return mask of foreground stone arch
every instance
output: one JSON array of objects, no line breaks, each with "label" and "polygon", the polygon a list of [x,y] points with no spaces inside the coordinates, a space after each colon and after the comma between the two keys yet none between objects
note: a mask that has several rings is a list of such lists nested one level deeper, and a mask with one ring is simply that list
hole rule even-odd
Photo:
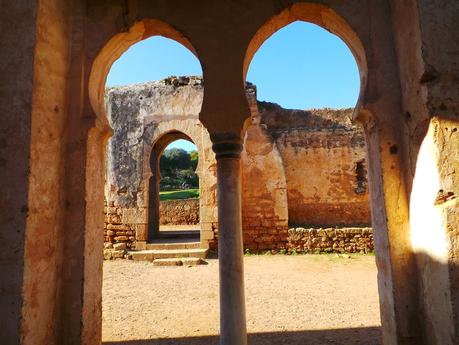
[{"label": "foreground stone arch", "polygon": [[[298,20],[313,23],[331,32],[341,38],[354,55],[360,74],[360,94],[352,117],[364,127],[369,167],[369,180],[372,202],[372,221],[374,232],[376,253],[384,252],[384,255],[377,255],[378,281],[380,291],[387,289],[388,285],[398,293],[391,296],[380,293],[381,317],[383,325],[383,340],[388,343],[396,343],[399,339],[410,338],[420,340],[417,329],[421,326],[416,308],[395,311],[396,305],[412,300],[408,305],[415,305],[416,293],[415,288],[409,284],[408,277],[413,275],[416,269],[412,256],[401,265],[400,261],[410,250],[407,203],[393,200],[395,195],[400,195],[400,188],[405,178],[401,164],[401,156],[392,154],[387,145],[398,140],[400,133],[392,125],[396,120],[393,116],[399,112],[399,96],[391,97],[393,90],[384,88],[384,83],[397,84],[397,71],[390,68],[388,64],[375,70],[373,60],[380,58],[375,56],[373,43],[361,25],[356,25],[355,18],[349,17],[339,9],[313,3],[296,3],[273,17],[260,27],[248,45],[244,62],[244,77],[252,58],[256,51],[268,37],[284,26]],[[395,52],[388,50],[386,59],[395,63]],[[393,267],[392,275],[386,275],[384,268]],[[378,97],[373,94],[377,88],[379,92]],[[398,208],[391,207],[397,202]],[[391,229],[397,229],[395,235]]]},{"label": "foreground stone arch", "polygon": [[[203,65],[206,89],[199,118],[210,133],[217,159],[218,195],[227,195],[219,200],[222,288],[222,344],[246,344],[242,272],[242,268],[239,161],[243,123],[250,113],[244,90],[244,59],[252,38],[263,24],[288,9],[306,2],[227,1],[190,3],[179,1],[87,1],[41,0],[33,3],[6,2],[0,15],[2,24],[0,39],[5,53],[0,56],[2,75],[0,109],[3,115],[0,134],[1,171],[1,216],[3,247],[1,255],[1,301],[4,330],[2,340],[9,344],[100,344],[102,239],[96,230],[103,221],[104,147],[110,131],[100,109],[101,88],[90,86],[90,72],[101,49],[113,36],[125,33],[137,22],[150,18],[177,28],[193,45]],[[458,308],[457,207],[457,132],[459,96],[457,54],[459,42],[457,24],[459,3],[450,1],[438,7],[422,0],[395,1],[325,1],[306,8],[317,18],[324,18],[332,9],[356,32],[364,48],[368,68],[365,91],[361,96],[359,116],[367,133],[372,213],[377,255],[384,344],[454,344],[458,342],[459,314]],[[420,174],[422,164],[429,166],[441,189],[411,194],[434,177]],[[440,215],[431,233],[424,226],[432,213]],[[416,196],[423,195],[426,212],[415,211]],[[428,237],[420,236],[426,231],[438,241],[434,250]],[[94,71],[105,78],[106,63]],[[94,109],[90,99],[96,100]]]}]

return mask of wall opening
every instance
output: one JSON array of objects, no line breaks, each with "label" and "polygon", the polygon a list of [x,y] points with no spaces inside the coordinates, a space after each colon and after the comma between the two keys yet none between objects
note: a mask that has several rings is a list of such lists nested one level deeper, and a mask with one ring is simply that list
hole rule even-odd
[{"label": "wall opening", "polygon": [[[90,96],[96,110],[107,117],[113,133],[107,144],[106,160],[104,246],[102,317],[102,342],[132,341],[136,339],[151,339],[186,336],[190,330],[185,326],[177,329],[176,324],[186,324],[186,320],[181,321],[179,315],[172,325],[165,316],[173,314],[178,308],[161,295],[166,288],[170,301],[180,300],[182,309],[190,305],[177,298],[183,292],[192,300],[199,299],[200,290],[192,287],[196,285],[204,286],[207,282],[199,275],[191,274],[191,270],[178,276],[167,278],[167,273],[158,278],[158,266],[188,266],[201,264],[208,251],[207,242],[201,243],[200,224],[200,188],[199,173],[202,142],[211,140],[199,120],[204,88],[201,66],[190,43],[170,26],[156,21],[146,20],[136,24],[127,32],[115,36],[98,56],[91,78]],[[184,213],[185,224],[175,224],[176,214],[161,225],[160,219],[169,216],[167,211],[161,218],[161,199],[176,199],[181,192],[191,196],[188,205],[172,208],[178,214]],[[192,149],[186,148],[185,166],[182,158],[175,162],[171,152],[184,142],[194,145]],[[98,83],[106,78],[100,72],[109,70],[102,106]],[[140,320],[138,295],[147,295],[151,298],[142,299],[142,309],[155,312],[142,313]],[[183,285],[180,291],[176,290],[175,278]],[[203,173],[206,180],[213,181],[209,173]],[[146,261],[146,265],[136,265],[134,261]],[[206,235],[206,241],[212,238],[210,229]],[[188,314],[184,312],[182,316],[188,320]],[[177,230],[169,225],[181,226]],[[196,327],[202,328],[198,321]]]},{"label": "wall opening", "polygon": [[164,148],[164,140],[180,137],[187,137],[183,133],[173,132],[164,136],[153,148],[151,158],[151,165],[152,177],[150,178],[149,221],[150,243],[156,239],[187,239],[199,241],[200,235],[200,195],[198,167],[199,154],[196,145],[189,139],[178,139],[171,142]]},{"label": "wall opening", "polygon": [[[261,143],[259,132],[263,132],[264,142],[269,149],[248,152],[243,158],[242,202],[244,245],[247,252],[298,254],[332,254],[336,260],[333,264],[324,256],[305,255],[285,262],[276,262],[276,269],[271,265],[270,270],[295,276],[295,283],[288,287],[288,277],[276,273],[276,279],[282,279],[282,286],[273,283],[273,292],[302,286],[296,298],[306,300],[318,290],[306,291],[311,287],[309,281],[313,275],[319,290],[325,291],[332,285],[334,297],[338,290],[346,296],[339,304],[317,293],[315,317],[301,316],[292,324],[289,318],[288,326],[298,331],[317,327],[331,329],[351,326],[355,322],[375,330],[370,336],[362,335],[358,340],[368,344],[380,337],[378,330],[381,325],[377,283],[377,271],[373,254],[374,247],[371,226],[371,213],[365,163],[367,154],[364,130],[352,120],[359,107],[359,94],[365,83],[365,63],[361,48],[351,34],[342,35],[345,24],[330,25],[333,30],[325,30],[326,23],[299,6],[272,19],[257,33],[248,49],[246,59],[247,85],[254,85],[257,100],[249,94],[248,101],[252,110],[251,119],[246,126],[245,149],[250,148],[254,136]],[[274,210],[276,216],[281,208],[287,211],[287,230],[281,232],[286,236],[273,235],[265,227],[274,216],[267,210]],[[282,168],[266,176],[245,164],[244,160],[261,162],[263,156],[266,162],[278,159]],[[258,315],[272,315],[271,307],[278,312],[291,302],[280,296],[261,305]],[[360,277],[358,281],[346,279],[338,283],[328,270],[347,277]],[[263,321],[275,329],[285,326],[282,319]],[[359,300],[359,311],[346,302],[361,294],[366,297]],[[343,265],[342,259],[357,258],[365,265]],[[258,273],[251,270],[251,259],[246,259],[247,275]],[[259,223],[252,220],[254,213],[259,219]],[[333,284],[326,285],[327,279],[333,279]],[[278,247],[273,249],[273,241]]]}]

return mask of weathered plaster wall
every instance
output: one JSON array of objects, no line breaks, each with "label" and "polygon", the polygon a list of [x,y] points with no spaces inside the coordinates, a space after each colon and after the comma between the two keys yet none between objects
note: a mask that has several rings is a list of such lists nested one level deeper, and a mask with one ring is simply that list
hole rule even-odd
[{"label": "weathered plaster wall", "polygon": [[458,286],[459,276],[459,247],[457,239],[459,234],[459,174],[459,41],[457,37],[459,32],[459,2],[436,3],[422,0],[416,1],[410,0],[405,2],[391,1],[395,42],[399,68],[402,99],[403,126],[404,134],[405,177],[407,184],[410,206],[410,236],[413,254],[418,270],[418,294],[421,305],[421,313],[425,327],[425,338],[429,344],[455,344],[459,342],[459,314],[458,310],[459,300]]},{"label": "weathered plaster wall", "polygon": [[63,169],[65,146],[65,128],[68,118],[66,101],[68,82],[66,75],[69,66],[70,34],[70,4],[57,0],[28,2],[0,2],[0,112],[2,120],[0,126],[0,185],[1,189],[0,198],[0,240],[5,246],[0,255],[0,304],[2,329],[0,335],[2,344],[52,344],[60,331],[63,289],[67,288],[62,279],[63,227],[64,202]]},{"label": "weathered plaster wall", "polygon": [[[29,189],[29,199],[25,254],[34,260],[24,266],[24,279],[28,287],[24,291],[23,309],[30,311],[23,314],[22,329],[35,329],[35,332],[25,332],[23,344],[48,343],[55,337],[60,320],[60,315],[56,313],[48,314],[43,310],[56,310],[62,302],[55,297],[61,283],[55,280],[55,276],[61,276],[63,267],[59,263],[64,249],[62,245],[64,237],[64,211],[61,206],[64,202],[66,195],[62,192],[64,179],[61,173],[65,158],[65,146],[59,141],[65,132],[68,119],[66,103],[68,81],[64,76],[70,65],[69,40],[71,27],[67,20],[71,10],[69,5],[56,0],[39,3],[34,68],[34,87],[32,111],[32,141],[30,175],[32,182]],[[46,232],[46,228],[53,231]],[[41,248],[39,252],[34,249]]]},{"label": "weathered plaster wall", "polygon": [[[2,118],[0,122],[0,186],[1,190],[0,197],[0,222],[2,226],[0,233],[0,239],[5,246],[0,253],[0,306],[3,315],[2,322],[2,340],[9,344],[18,344],[21,337],[22,296],[24,283],[23,275],[25,262],[24,251],[28,204],[31,138],[33,80],[34,74],[34,51],[36,43],[36,36],[35,32],[37,16],[37,3],[2,2],[0,14],[0,41],[3,53],[0,53],[0,96],[0,111]],[[21,37],[20,43],[17,37]]]}]

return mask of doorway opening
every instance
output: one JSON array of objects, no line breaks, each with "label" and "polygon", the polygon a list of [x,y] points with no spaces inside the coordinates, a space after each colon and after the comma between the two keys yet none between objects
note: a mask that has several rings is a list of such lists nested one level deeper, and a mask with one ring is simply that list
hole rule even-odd
[{"label": "doorway opening", "polygon": [[184,241],[182,240],[200,241],[200,189],[198,165],[198,149],[191,139],[183,133],[177,131],[168,133],[155,143],[151,156],[151,170],[149,200],[149,236],[150,242],[166,240]]},{"label": "doorway opening", "polygon": [[[106,155],[105,206],[103,285],[102,312],[102,341],[132,341],[136,339],[158,339],[171,336],[186,336],[190,332],[189,319],[191,303],[183,303],[182,294],[187,294],[190,300],[199,300],[201,291],[194,286],[204,286],[208,281],[187,267],[203,264],[208,252],[208,242],[213,239],[212,225],[217,220],[201,217],[200,195],[209,195],[215,184],[215,174],[201,168],[202,147],[211,147],[209,135],[199,119],[204,89],[201,66],[190,43],[182,35],[170,36],[175,30],[165,24],[165,33],[173,39],[157,36],[147,38],[143,33],[136,37],[137,43],[129,35],[124,43],[112,46],[119,49],[131,45],[112,66],[107,80],[104,108],[113,133],[108,142]],[[186,205],[165,206],[161,213],[161,203],[183,203],[179,192],[193,196],[186,200]],[[162,23],[145,21],[139,24],[140,29],[146,26],[160,30]],[[193,327],[202,328],[210,322],[199,320]],[[182,272],[166,271],[163,266],[174,266]],[[204,188],[200,182],[200,168],[206,182]],[[141,321],[138,317],[140,305],[145,312]],[[168,303],[164,291],[177,304]],[[170,223],[188,228],[171,229]],[[206,162],[213,164],[213,158],[207,153]],[[183,314],[174,314],[179,303]],[[173,278],[180,279],[181,285],[178,289]],[[204,236],[201,236],[199,222],[203,219],[202,225]],[[176,220],[177,214],[184,219],[185,224]],[[175,315],[171,319],[157,316]],[[206,314],[204,309],[195,314]],[[133,28],[130,34],[138,32]]]},{"label": "doorway opening", "polygon": [[[376,266],[373,254],[374,250],[367,179],[365,134],[362,127],[352,121],[362,82],[356,60],[348,46],[338,37],[317,25],[303,21],[300,17],[298,21],[272,24],[266,28],[281,28],[274,32],[259,31],[266,40],[254,39],[260,49],[247,51],[253,58],[248,68],[246,80],[256,90],[247,98],[253,113],[247,125],[242,158],[242,210],[244,245],[247,255],[245,262],[247,285],[252,281],[261,281],[260,269],[255,269],[262,259],[252,257],[254,252],[271,255],[281,253],[270,265],[270,271],[275,270],[277,283],[266,284],[264,289],[270,303],[258,301],[258,306],[248,318],[260,318],[259,323],[265,325],[263,331],[286,330],[297,332],[293,343],[302,343],[306,336],[304,331],[319,328],[329,330],[332,338],[345,328],[364,327],[358,330],[355,343],[380,344],[380,322]],[[312,318],[306,314],[295,318],[269,318],[262,321],[260,315],[281,315],[295,308],[298,300],[303,301],[300,309],[317,311]],[[366,296],[359,299],[359,309],[357,313],[353,303],[348,303],[359,296]],[[295,296],[289,294],[275,295],[280,290],[296,291]],[[250,295],[257,290],[247,290],[249,300],[262,298]],[[327,298],[331,295],[338,296],[339,304]],[[252,328],[249,322],[248,333],[261,330]],[[318,339],[317,343],[328,343],[328,339]],[[256,161],[258,166],[247,164]],[[338,277],[352,277],[344,280]],[[273,291],[266,291],[268,285]],[[313,275],[314,285],[310,284]]]}]

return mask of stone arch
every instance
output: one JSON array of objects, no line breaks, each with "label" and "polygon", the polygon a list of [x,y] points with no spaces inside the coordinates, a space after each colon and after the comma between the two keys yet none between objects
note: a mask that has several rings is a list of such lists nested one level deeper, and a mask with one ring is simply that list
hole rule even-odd
[{"label": "stone arch", "polygon": [[265,41],[273,34],[282,28],[296,21],[305,21],[319,26],[338,36],[350,49],[356,61],[359,70],[360,78],[360,94],[354,112],[354,118],[358,118],[360,112],[363,108],[364,93],[366,88],[368,72],[367,61],[364,46],[356,32],[353,29],[341,16],[329,7],[321,4],[311,3],[295,3],[277,15],[272,17],[260,27],[251,40],[246,50],[243,67],[243,80],[245,80],[249,66],[254,55]]},{"label": "stone arch", "polygon": [[[102,258],[97,251],[104,247],[98,228],[99,224],[103,223],[103,212],[101,217],[93,216],[98,208],[103,206],[103,192],[104,179],[103,172],[107,169],[105,164],[107,142],[113,132],[108,120],[108,116],[104,98],[107,75],[113,63],[131,46],[145,39],[155,36],[162,36],[176,41],[192,52],[198,58],[195,48],[185,36],[171,25],[162,20],[147,18],[133,22],[129,29],[115,25],[105,18],[99,21],[99,29],[92,28],[92,34],[88,42],[89,48],[84,57],[89,64],[89,72],[82,72],[84,76],[83,96],[84,102],[84,114],[95,123],[87,121],[91,127],[87,141],[87,148],[88,152],[86,174],[91,177],[86,179],[84,194],[87,202],[86,209],[91,216],[85,221],[85,241],[90,244],[82,249],[86,260],[81,260],[84,266],[81,270],[85,274],[84,295],[84,299],[82,307],[81,319],[82,338],[92,344],[100,344],[102,318],[100,306],[102,286]],[[141,197],[143,193],[139,193],[138,206],[126,213],[134,225],[136,242],[141,244],[142,239],[146,240],[147,236],[146,223],[147,219]],[[197,102],[193,102],[191,107],[199,105],[199,109],[194,112],[197,119],[203,98],[198,98]],[[213,231],[209,231],[206,235],[200,237],[206,237],[206,243],[213,239]],[[74,113],[82,110],[75,106]],[[65,298],[78,298],[74,295]],[[140,106],[137,102],[134,107]],[[165,110],[161,108],[158,112]]]},{"label": "stone arch", "polygon": [[[272,35],[281,29],[296,21],[301,21],[315,24],[339,37],[347,46],[353,55],[358,67],[360,79],[360,91],[358,100],[353,112],[353,119],[361,122],[371,116],[368,110],[363,109],[364,92],[366,87],[368,74],[367,61],[364,47],[358,35],[343,17],[342,17],[330,7],[321,4],[307,3],[295,3],[278,14],[270,18],[260,27],[252,38],[247,48],[244,60],[243,71],[243,76],[245,80],[249,66],[255,54],[264,42]],[[285,197],[285,224],[278,224],[279,228],[285,228],[281,231],[287,231],[289,222],[289,203],[290,199],[295,199],[289,192],[288,181],[282,156],[274,143],[274,148],[282,166],[279,177],[279,185],[283,185]],[[256,100],[248,99],[249,105],[252,113],[250,125],[245,125],[246,133],[246,139],[255,136],[254,125],[258,123],[258,141],[263,137],[268,138],[266,131],[259,125],[260,119],[253,115],[258,113]],[[298,192],[301,196],[301,203],[305,204],[304,196]],[[245,144],[251,144],[249,139]],[[296,191],[292,185],[290,189]],[[246,158],[247,155],[243,155],[242,159]],[[266,144],[270,140],[264,140]]]},{"label": "stone arch", "polygon": [[[215,157],[211,149],[211,144],[210,137],[207,131],[197,118],[187,119],[179,119],[167,121],[160,121],[153,124],[145,124],[145,129],[144,136],[145,140],[143,160],[143,199],[142,204],[150,206],[146,215],[149,226],[148,233],[145,233],[143,238],[139,238],[139,240],[149,241],[155,236],[155,232],[159,227],[159,208],[151,209],[150,205],[159,205],[159,199],[152,203],[150,198],[153,197],[159,198],[159,158],[166,147],[175,140],[182,139],[188,140],[196,145],[199,157],[196,172],[199,178],[200,199],[200,242],[203,247],[207,247],[214,237],[213,232],[217,226],[217,222],[215,206],[216,202],[216,186]],[[153,165],[158,169],[154,172],[150,169]]]},{"label": "stone arch", "polygon": [[[418,339],[420,326],[419,313],[416,309],[417,292],[410,278],[418,274],[409,237],[409,209],[405,187],[406,172],[404,162],[406,152],[399,152],[397,144],[403,134],[403,125],[395,126],[401,116],[400,105],[401,97],[395,52],[391,49],[392,39],[384,40],[383,35],[391,35],[390,28],[371,21],[372,13],[369,13],[369,25],[366,29],[359,22],[353,22],[353,27],[335,11],[339,6],[308,3],[295,3],[266,21],[258,30],[248,44],[243,67],[243,75],[244,81],[251,60],[258,49],[268,37],[283,27],[297,20],[313,23],[337,35],[350,49],[357,63],[360,76],[360,92],[352,118],[363,126],[367,153],[369,187],[378,279],[380,306],[384,343],[396,342],[402,339]],[[377,26],[384,34],[374,35]],[[407,306],[402,312],[395,307],[400,305]],[[397,294],[390,295],[386,292],[398,290]]]},{"label": "stone arch", "polygon": [[88,89],[90,103],[96,115],[99,122],[106,124],[107,122],[106,110],[104,104],[104,99],[106,79],[109,71],[113,63],[131,46],[145,39],[155,36],[162,36],[176,41],[188,49],[199,59],[195,49],[188,39],[172,26],[162,21],[155,19],[144,19],[134,23],[126,32],[119,32],[106,42],[98,53],[94,60],[90,71]]}]

